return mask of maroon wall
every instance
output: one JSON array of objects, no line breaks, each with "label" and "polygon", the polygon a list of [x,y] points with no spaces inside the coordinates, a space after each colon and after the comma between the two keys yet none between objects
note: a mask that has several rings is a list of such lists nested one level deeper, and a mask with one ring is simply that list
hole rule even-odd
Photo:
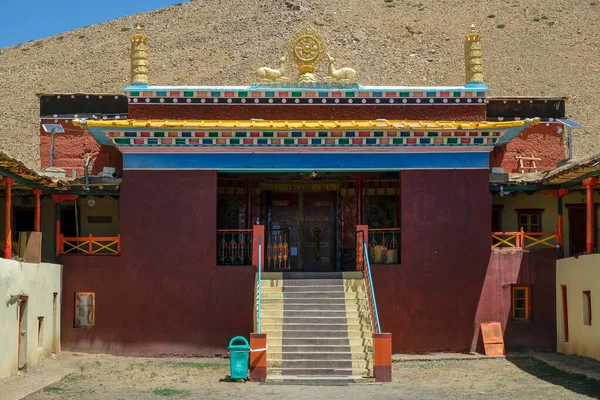
[{"label": "maroon wall", "polygon": [[306,120],[319,119],[346,120],[383,118],[388,119],[428,120],[486,121],[486,104],[476,105],[384,105],[276,105],[191,105],[133,104],[129,103],[129,118],[138,119],[200,119],[225,120],[258,118],[265,119]]},{"label": "maroon wall", "polygon": [[[481,351],[480,322],[500,321],[505,331],[505,343],[508,351],[528,348],[552,350],[555,346],[555,262],[557,254],[554,250],[534,250],[530,252],[491,252],[490,245],[491,220],[491,199],[488,189],[488,170],[425,171],[401,172],[401,199],[402,221],[401,266],[373,265],[373,276],[382,330],[393,334],[393,353],[416,353],[442,351]],[[532,285],[532,321],[520,322],[510,320],[511,298],[510,287],[512,283]]]},{"label": "maroon wall", "polygon": [[490,255],[491,199],[488,189],[488,170],[417,170],[401,172],[401,198],[402,221],[401,266],[373,266],[373,276],[382,330],[393,334],[393,353],[413,353],[439,351],[468,351],[471,345],[474,321]]},{"label": "maroon wall", "polygon": [[[555,276],[556,260],[560,255],[553,249],[535,249],[527,252],[505,250],[492,252],[487,268],[486,276],[479,303],[475,320],[475,327],[471,350],[483,351],[483,348],[479,326],[480,322],[496,321],[500,322],[504,330],[504,341],[508,351],[525,349],[554,350],[556,345]],[[511,284],[531,286],[531,321],[511,321]]]},{"label": "maroon wall", "polygon": [[[122,255],[117,257],[63,256],[62,349],[70,351],[102,352],[120,355],[156,355],[161,354],[212,355],[224,352],[230,338],[235,335],[246,335],[252,330],[254,273],[252,267],[216,267],[216,213],[205,210],[216,210],[217,171],[126,171],[121,191],[120,207]],[[96,292],[96,326],[91,329],[73,329],[74,311],[74,293],[80,291]]]}]

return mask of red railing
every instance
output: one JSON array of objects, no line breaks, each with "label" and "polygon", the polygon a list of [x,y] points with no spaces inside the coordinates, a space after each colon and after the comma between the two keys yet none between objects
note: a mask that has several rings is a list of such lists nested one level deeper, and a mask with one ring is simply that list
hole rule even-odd
[{"label": "red railing", "polygon": [[99,237],[91,235],[84,237],[65,237],[61,233],[59,243],[59,254],[101,255],[120,255],[121,248],[120,239],[120,235],[113,237]]},{"label": "red railing", "polygon": [[522,229],[517,232],[491,232],[491,238],[492,242],[490,246],[494,249],[508,249],[512,248],[517,249],[527,249],[536,246],[544,246],[554,248],[561,245],[558,230],[554,232],[526,232]]},{"label": "red railing", "polygon": [[217,261],[217,265],[252,265],[253,247],[253,229],[230,229],[228,230],[217,230],[218,252]]},{"label": "red railing", "polygon": [[399,247],[400,237],[400,228],[387,228],[373,229],[369,228],[368,232],[369,240],[369,258],[372,264],[398,264],[400,251]]}]

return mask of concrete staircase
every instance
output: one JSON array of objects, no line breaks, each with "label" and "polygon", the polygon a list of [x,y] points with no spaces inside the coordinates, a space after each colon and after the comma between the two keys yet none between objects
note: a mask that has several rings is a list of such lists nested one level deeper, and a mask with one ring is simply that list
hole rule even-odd
[{"label": "concrete staircase", "polygon": [[261,284],[261,332],[267,334],[267,360],[268,380],[300,383],[317,382],[354,382],[363,381],[373,375],[373,335],[364,281],[361,272],[340,272],[338,273],[263,273]]}]

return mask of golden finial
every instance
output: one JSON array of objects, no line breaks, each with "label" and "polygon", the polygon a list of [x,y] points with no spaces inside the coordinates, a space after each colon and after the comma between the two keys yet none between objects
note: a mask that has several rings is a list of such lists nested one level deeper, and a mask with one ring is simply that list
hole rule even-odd
[{"label": "golden finial", "polygon": [[464,42],[465,69],[466,73],[466,84],[483,84],[483,64],[482,51],[481,36],[476,33],[475,25],[471,25],[469,34],[465,35]]},{"label": "golden finial", "polygon": [[299,73],[298,82],[316,82],[317,79],[314,73],[315,67],[322,59],[326,51],[324,42],[318,31],[310,24],[307,24],[294,33],[290,40],[289,47],[289,52],[293,61],[297,66]]},{"label": "golden finial", "polygon": [[148,51],[149,47],[148,44],[149,38],[144,36],[143,35],[141,26],[137,25],[135,34],[131,40],[131,66],[130,85],[149,85],[148,74]]}]

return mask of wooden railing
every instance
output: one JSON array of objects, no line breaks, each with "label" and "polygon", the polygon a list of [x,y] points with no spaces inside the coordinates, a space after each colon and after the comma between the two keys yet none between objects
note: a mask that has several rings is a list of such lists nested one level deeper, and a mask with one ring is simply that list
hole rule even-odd
[{"label": "wooden railing", "polygon": [[400,228],[387,228],[375,229],[369,228],[368,232],[369,240],[369,257],[372,264],[398,264],[400,251],[399,247],[400,237]]},{"label": "wooden railing", "polygon": [[218,253],[217,256],[217,265],[252,265],[253,239],[253,229],[230,229],[228,230],[217,230]]},{"label": "wooden railing", "polygon": [[84,237],[65,237],[61,233],[59,243],[59,254],[101,255],[120,255],[121,248],[120,239],[120,235],[113,237],[99,237],[91,235]]},{"label": "wooden railing", "polygon": [[491,246],[494,249],[505,249],[509,248],[520,249],[528,249],[537,246],[554,248],[561,245],[558,233],[558,231],[552,232],[526,232],[522,229],[517,232],[492,232],[491,237],[492,241]]},{"label": "wooden railing", "polygon": [[265,267],[267,271],[286,270],[290,269],[290,250],[289,243],[290,229],[273,229],[266,231],[266,258]]}]

